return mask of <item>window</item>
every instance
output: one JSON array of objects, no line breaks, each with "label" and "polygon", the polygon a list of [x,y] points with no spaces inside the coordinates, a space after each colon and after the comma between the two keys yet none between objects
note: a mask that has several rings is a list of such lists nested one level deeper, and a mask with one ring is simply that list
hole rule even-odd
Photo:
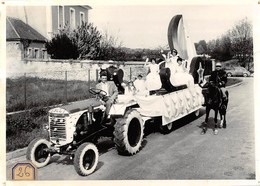
[{"label": "window", "polygon": [[70,9],[70,27],[73,29],[75,29],[76,25],[75,27],[76,24],[75,17],[75,9],[71,8]]},{"label": "window", "polygon": [[80,12],[80,27],[82,24],[82,22],[85,22],[85,13],[84,12]]},{"label": "window", "polygon": [[33,58],[37,58],[35,59],[39,58],[39,49],[34,49],[34,54]]},{"label": "window", "polygon": [[41,57],[44,59],[47,59],[47,50],[46,49],[42,49],[42,53]]},{"label": "window", "polygon": [[29,48],[28,47],[26,57],[31,58],[32,56],[32,50],[33,49]]},{"label": "window", "polygon": [[65,27],[64,26],[64,6],[58,6],[58,29]]}]

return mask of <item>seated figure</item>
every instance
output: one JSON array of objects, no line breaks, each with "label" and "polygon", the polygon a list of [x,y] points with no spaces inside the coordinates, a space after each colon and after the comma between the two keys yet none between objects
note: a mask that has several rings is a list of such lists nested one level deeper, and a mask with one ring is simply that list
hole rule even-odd
[{"label": "seated figure", "polygon": [[149,95],[149,91],[147,89],[145,85],[145,81],[142,76],[143,75],[138,75],[137,79],[133,82],[134,85],[136,89],[135,91],[135,95],[141,95],[146,96],[144,95]]},{"label": "seated figure", "polygon": [[190,87],[194,86],[194,81],[193,76],[188,73],[186,68],[185,68],[183,64],[183,61],[180,57],[179,59],[178,57],[177,62],[178,65],[176,66],[175,73],[171,75],[170,80],[171,82],[174,86],[186,84],[189,88]]},{"label": "seated figure", "polygon": [[163,56],[165,59],[165,67],[170,69],[170,81],[173,86],[186,85],[189,87],[193,87],[194,85],[194,80],[192,76],[192,75],[189,74],[187,70],[183,64],[182,60],[178,55],[177,50],[173,49],[172,51],[171,49],[171,54],[168,53],[167,58],[164,54]]}]

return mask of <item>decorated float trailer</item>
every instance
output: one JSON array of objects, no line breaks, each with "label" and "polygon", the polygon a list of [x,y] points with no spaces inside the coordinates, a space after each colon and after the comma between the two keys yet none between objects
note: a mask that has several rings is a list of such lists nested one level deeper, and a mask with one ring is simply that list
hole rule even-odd
[{"label": "decorated float trailer", "polygon": [[[124,71],[115,67],[110,67],[106,69],[108,73],[108,80],[114,81],[118,88],[120,94],[116,103],[112,105],[110,112],[110,121],[108,124],[104,118],[105,108],[100,100],[105,98],[99,89],[90,89],[90,93],[97,96],[86,100],[69,103],[60,107],[54,108],[49,111],[49,121],[46,127],[49,134],[49,139],[44,139],[38,138],[34,140],[29,144],[26,157],[38,168],[46,166],[49,162],[52,155],[57,154],[64,154],[69,156],[73,159],[76,172],[80,175],[85,176],[94,172],[98,162],[98,150],[95,145],[99,137],[104,136],[108,136],[113,137],[117,149],[120,154],[134,155],[140,150],[142,143],[144,132],[144,126],[148,123],[156,123],[160,125],[160,128],[163,133],[169,133],[172,129],[174,121],[192,113],[198,115],[204,101],[201,88],[197,83],[199,80],[194,79],[195,85],[188,88],[186,85],[174,86],[169,82],[170,72],[168,68],[161,68],[160,73],[162,86],[160,90],[151,91],[149,95],[145,96],[128,96],[123,94],[124,91],[122,86]],[[195,78],[203,76],[204,72],[203,65],[203,59],[199,57],[193,57],[189,64],[190,72]],[[178,16],[178,19],[172,18],[179,22],[182,17]],[[156,122],[148,122],[152,120]]]}]

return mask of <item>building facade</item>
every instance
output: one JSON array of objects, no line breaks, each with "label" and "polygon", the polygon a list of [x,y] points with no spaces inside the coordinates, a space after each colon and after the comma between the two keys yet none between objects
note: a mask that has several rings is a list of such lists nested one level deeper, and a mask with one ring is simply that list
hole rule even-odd
[{"label": "building facade", "polygon": [[48,39],[51,39],[54,34],[58,32],[58,30],[63,28],[66,25],[73,29],[81,25],[82,21],[88,22],[89,18],[89,12],[92,8],[88,5],[80,6],[69,5],[63,6],[6,6],[6,15],[12,17],[17,18],[21,20],[32,27],[41,34]]},{"label": "building facade", "polygon": [[25,23],[21,20],[16,18],[7,17],[6,20],[6,38],[7,58],[9,55],[13,57],[15,56],[19,58],[18,59],[30,58],[43,59],[47,59],[47,52],[45,46],[46,41],[47,39],[29,25]]},{"label": "building facade", "polygon": [[[64,6],[7,6],[6,9],[7,20],[6,18],[7,46],[7,53],[18,55],[18,58],[34,58],[47,59],[48,55],[45,46],[46,41],[51,39],[58,31],[68,25],[72,29],[76,28],[82,24],[82,22],[88,22],[89,16],[89,12],[92,8],[86,5],[84,6],[79,6],[68,5]],[[20,52],[11,52],[15,50]]]}]

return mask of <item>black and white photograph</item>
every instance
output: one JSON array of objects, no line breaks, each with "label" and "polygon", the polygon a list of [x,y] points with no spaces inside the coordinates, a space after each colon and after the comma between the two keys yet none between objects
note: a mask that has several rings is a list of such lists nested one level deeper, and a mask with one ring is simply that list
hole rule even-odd
[{"label": "black and white photograph", "polygon": [[83,184],[89,181],[121,181],[116,184],[131,184],[131,180],[138,184],[159,184],[154,181],[169,181],[169,185],[179,184],[232,185],[259,185],[258,176],[258,140],[259,130],[257,126],[258,86],[257,61],[260,49],[257,45],[257,37],[260,33],[258,26],[260,4],[256,1],[239,1],[203,3],[172,1],[104,1],[69,1],[63,4],[55,2],[9,1],[2,4],[0,17],[5,35],[2,40],[1,56],[4,62],[1,66],[1,87],[4,91],[4,102],[2,127],[4,135],[4,184],[25,184],[29,181],[62,181],[66,184],[78,181]]}]

